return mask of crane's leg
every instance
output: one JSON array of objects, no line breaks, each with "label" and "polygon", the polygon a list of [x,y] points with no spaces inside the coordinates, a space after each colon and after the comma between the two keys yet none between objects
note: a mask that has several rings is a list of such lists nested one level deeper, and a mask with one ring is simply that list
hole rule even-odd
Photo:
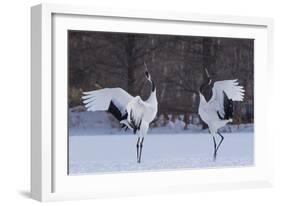
[{"label": "crane's leg", "polygon": [[216,154],[220,146],[224,139],[224,137],[219,133],[221,132],[216,132],[220,135],[221,139],[216,149]]},{"label": "crane's leg", "polygon": [[137,155],[137,161],[139,164],[139,145],[140,137],[138,137],[137,144],[136,143]]},{"label": "crane's leg", "polygon": [[142,139],[140,143],[140,151],[138,164],[139,163],[141,162],[141,157],[143,145],[144,137],[142,137]]},{"label": "crane's leg", "polygon": [[217,149],[216,141],[214,136],[213,136],[214,150],[213,157],[213,161],[216,161]]}]

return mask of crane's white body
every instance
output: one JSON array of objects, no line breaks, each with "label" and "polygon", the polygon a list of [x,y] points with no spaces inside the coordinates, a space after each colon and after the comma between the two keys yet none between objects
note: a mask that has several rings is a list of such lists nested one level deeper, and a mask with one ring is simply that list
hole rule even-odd
[{"label": "crane's white body", "polygon": [[232,121],[232,119],[226,120],[221,120],[218,116],[216,108],[216,106],[210,102],[207,102],[204,96],[200,93],[199,95],[200,99],[199,108],[198,112],[202,120],[208,125],[209,129],[213,136],[216,136],[216,131],[220,128],[226,125],[227,123]]},{"label": "crane's white body", "polygon": [[207,102],[204,96],[200,93],[199,94],[200,99],[199,108],[198,112],[203,121],[208,125],[211,133],[215,133],[218,129],[224,126],[229,122],[232,122],[232,119],[221,120],[219,117],[217,111],[222,116],[226,115],[225,114],[224,109],[224,96],[223,91],[227,96],[227,97],[233,101],[242,101],[244,97],[244,91],[243,87],[238,85],[238,81],[236,80],[225,80],[223,81],[219,81],[215,82],[212,91],[213,94],[210,100]]},{"label": "crane's white body", "polygon": [[132,129],[128,123],[130,122],[131,116],[132,115],[134,119],[136,124],[139,125],[140,123],[140,128],[141,129],[137,130],[138,136],[143,137],[146,135],[149,127],[150,122],[151,122],[155,119],[157,112],[158,104],[156,96],[156,89],[155,91],[151,93],[150,97],[145,101],[144,101],[138,96],[134,97],[131,101],[128,102],[126,106],[126,110],[128,114],[128,116],[126,120],[121,121],[121,123],[125,124],[130,128]]}]

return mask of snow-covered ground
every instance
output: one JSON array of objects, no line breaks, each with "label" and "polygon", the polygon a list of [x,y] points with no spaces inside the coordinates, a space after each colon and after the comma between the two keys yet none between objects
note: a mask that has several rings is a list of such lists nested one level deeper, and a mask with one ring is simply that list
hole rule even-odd
[{"label": "snow-covered ground", "polygon": [[[86,136],[92,135],[119,134],[129,134],[132,132],[122,130],[119,123],[111,114],[101,111],[94,112],[80,111],[76,111],[70,110],[69,115],[69,135],[73,136],[87,135]],[[202,130],[202,126],[199,124],[189,124],[186,130],[184,126],[183,117],[180,117],[174,121],[167,121],[164,125],[160,119],[158,127],[151,126],[148,133],[153,134],[164,134],[187,133],[207,133],[209,129]],[[235,132],[253,132],[253,124],[247,124],[233,125],[229,124],[219,130],[222,132],[226,132],[230,133]]]},{"label": "snow-covered ground", "polygon": [[248,166],[253,165],[253,132],[241,133],[224,133],[225,139],[218,153],[216,162],[212,160],[213,146],[213,141],[210,135],[207,133],[173,134],[148,134],[144,142],[142,161],[140,165],[136,161],[136,136],[132,135],[104,135],[82,136],[70,136],[69,141],[69,171],[71,175],[96,173],[101,172],[133,171],[156,170],[168,170],[190,168],[219,167],[228,166]]},{"label": "snow-covered ground", "polygon": [[230,166],[248,166],[253,165],[253,151],[254,141],[253,124],[233,125],[229,124],[222,128],[221,131],[225,137],[218,154],[216,162],[213,161],[213,140],[207,129],[203,130],[201,124],[191,124],[186,128],[182,116],[173,121],[162,122],[158,119],[158,126],[150,128],[145,138],[141,165],[136,162],[136,144],[137,136],[133,135],[131,131],[127,131],[121,130],[119,122],[111,115],[105,112],[86,112],[81,106],[70,110],[69,115],[69,172],[72,175],[96,173],[105,172],[136,171],[153,170],[173,170],[173,169],[217,167]]}]

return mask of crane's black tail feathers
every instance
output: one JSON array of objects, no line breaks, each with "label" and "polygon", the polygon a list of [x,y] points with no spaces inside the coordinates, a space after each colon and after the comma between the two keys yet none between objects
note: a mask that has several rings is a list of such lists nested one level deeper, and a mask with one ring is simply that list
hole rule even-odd
[{"label": "crane's black tail feathers", "polygon": [[233,118],[233,100],[228,98],[225,92],[223,90],[224,98],[224,116],[222,116],[219,112],[218,110],[217,113],[217,114],[220,120],[228,120]]},{"label": "crane's black tail feathers", "polygon": [[[123,116],[121,112],[118,108],[117,108],[113,102],[111,101],[108,109],[108,113],[109,111],[119,122],[125,119],[127,119],[128,113],[127,115],[127,111]],[[128,126],[124,124],[121,124],[122,129],[123,129],[123,127],[126,132],[128,128]]]},{"label": "crane's black tail feathers", "polygon": [[224,114],[225,112],[224,118],[225,120],[232,119],[233,117],[233,100],[228,98],[225,92],[223,92],[224,96]]},{"label": "crane's black tail feathers", "polygon": [[111,100],[108,110],[108,112],[109,112],[119,121],[123,120],[122,119],[122,115],[120,111]]},{"label": "crane's black tail feathers", "polygon": [[[109,106],[108,111],[109,112],[120,122],[123,120],[127,119],[128,115],[127,111],[123,116],[121,112],[118,108],[117,108],[113,102],[111,101]],[[136,134],[137,130],[139,130],[142,122],[141,120],[138,125],[133,117],[132,112],[131,110],[130,121],[128,121],[129,126],[133,129],[134,134]],[[126,124],[122,123],[121,122],[121,127],[125,129],[126,132],[128,128],[128,126]]]}]

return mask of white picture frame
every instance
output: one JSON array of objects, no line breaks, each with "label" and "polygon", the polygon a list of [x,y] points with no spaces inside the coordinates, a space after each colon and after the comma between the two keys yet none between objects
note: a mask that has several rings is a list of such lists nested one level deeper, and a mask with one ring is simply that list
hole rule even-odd
[{"label": "white picture frame", "polygon": [[[32,111],[31,120],[32,125],[31,132],[31,198],[41,201],[76,199],[158,193],[166,193],[196,191],[203,191],[217,189],[229,189],[251,187],[263,187],[272,186],[273,178],[273,135],[269,129],[268,120],[271,114],[267,110],[270,106],[270,95],[267,91],[272,91],[273,63],[273,23],[272,19],[266,18],[211,15],[180,13],[163,13],[147,11],[138,11],[65,5],[47,4],[41,4],[31,8],[31,72],[32,83],[31,88],[32,99],[31,104]],[[58,129],[60,125],[66,125],[65,117],[66,113],[66,84],[61,83],[66,81],[65,61],[61,60],[66,58],[66,40],[63,36],[69,28],[92,30],[92,26],[100,30],[113,31],[128,31],[173,34],[186,34],[201,35],[208,31],[207,36],[244,37],[256,38],[255,52],[255,167],[242,168],[203,169],[157,172],[124,173],[116,174],[76,176],[69,177],[65,170],[67,166],[65,138],[57,138],[66,136],[65,130]],[[167,25],[172,26],[172,30],[167,30]],[[260,97],[265,95],[269,97],[265,99]],[[262,87],[266,84],[267,88]]]}]

